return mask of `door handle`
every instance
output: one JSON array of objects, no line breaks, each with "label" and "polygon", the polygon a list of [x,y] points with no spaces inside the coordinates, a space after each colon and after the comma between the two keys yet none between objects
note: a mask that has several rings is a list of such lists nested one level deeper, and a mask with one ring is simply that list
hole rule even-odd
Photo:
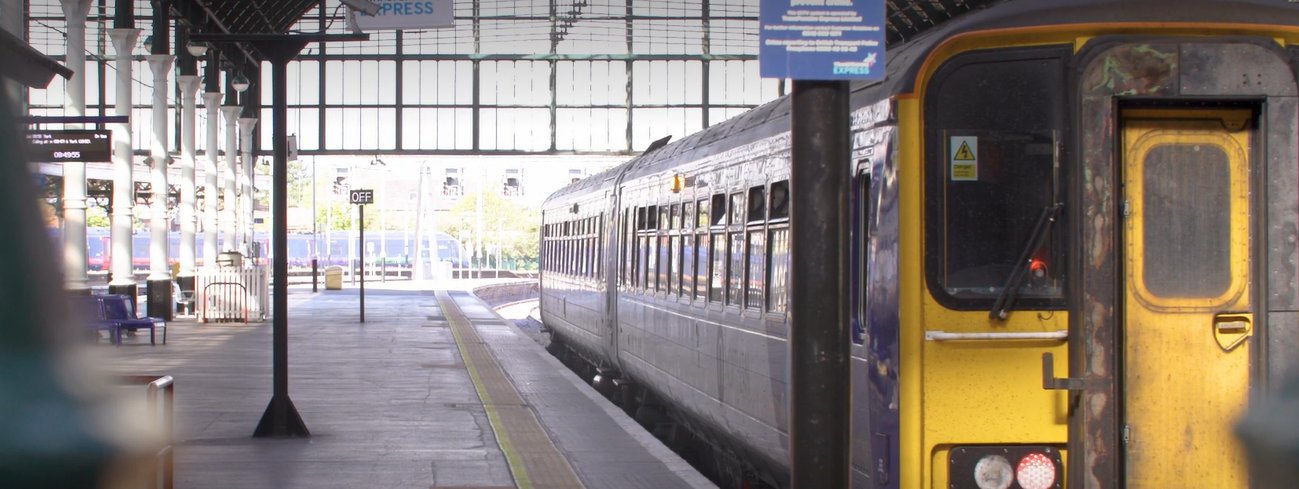
[{"label": "door handle", "polygon": [[1215,339],[1224,352],[1230,352],[1245,343],[1251,335],[1252,329],[1252,314],[1247,312],[1226,312],[1217,314],[1213,318],[1213,332]]},{"label": "door handle", "polygon": [[1042,375],[1043,389],[1048,390],[1083,390],[1083,379],[1073,378],[1058,378],[1054,377],[1054,373],[1053,354],[1048,352],[1042,354]]}]

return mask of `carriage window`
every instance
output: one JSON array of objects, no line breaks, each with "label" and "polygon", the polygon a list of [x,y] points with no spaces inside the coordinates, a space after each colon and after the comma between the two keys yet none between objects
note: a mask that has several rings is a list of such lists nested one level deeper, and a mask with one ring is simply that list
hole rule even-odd
[{"label": "carriage window", "polygon": [[665,235],[658,236],[658,251],[659,255],[657,264],[658,266],[657,291],[664,291],[668,289],[670,268],[669,255],[670,248],[669,243],[669,237]]},{"label": "carriage window", "polygon": [[681,210],[681,204],[673,204],[671,207],[671,229],[680,229],[682,221],[681,218],[682,217]]},{"label": "carriage window", "polygon": [[788,300],[787,289],[789,266],[789,229],[785,227],[769,230],[770,250],[770,265],[768,269],[768,295],[767,299],[768,309],[773,312],[785,312]]},{"label": "carriage window", "polygon": [[[931,292],[946,306],[962,309],[984,309],[1001,294],[1044,209],[1063,201],[1058,152],[1065,120],[1064,85],[1065,58],[1070,51],[1059,47],[983,51],[964,54],[947,61],[932,78],[926,103],[926,151],[928,195],[937,196],[926,203],[926,271]],[[1062,219],[1056,219],[1047,231],[1045,242],[1032,257],[1035,269],[1046,271],[1023,279],[1017,304],[1024,308],[1063,307],[1064,244]]]},{"label": "carriage window", "polygon": [[784,219],[789,217],[789,183],[786,179],[772,184],[771,189],[770,220]]},{"label": "carriage window", "polygon": [[748,233],[748,272],[746,304],[748,308],[761,310],[764,306],[763,299],[764,261],[766,253],[765,246],[766,233],[761,226],[754,226]]},{"label": "carriage window", "polygon": [[699,200],[697,203],[697,209],[698,209],[696,225],[699,227],[707,227],[710,223],[709,200]]},{"label": "carriage window", "polygon": [[766,211],[765,206],[766,202],[764,188],[765,187],[759,186],[750,189],[748,193],[748,209],[747,222],[762,221],[766,219]]},{"label": "carriage window", "polygon": [[638,207],[636,210],[637,214],[637,220],[635,228],[637,230],[641,230],[646,229],[646,208],[642,207]]},{"label": "carriage window", "polygon": [[682,229],[693,229],[695,221],[695,202],[688,202],[683,205]]},{"label": "carriage window", "polygon": [[691,298],[694,294],[694,278],[696,257],[695,246],[695,237],[685,233],[681,238],[682,249],[680,255],[682,269],[681,278],[680,295],[687,298]]},{"label": "carriage window", "polygon": [[708,271],[709,262],[708,257],[708,252],[710,248],[710,235],[706,233],[702,233],[696,236],[695,248],[697,257],[696,261],[695,280],[695,294],[696,298],[702,301],[707,299]]},{"label": "carriage window", "polygon": [[744,281],[745,265],[745,251],[744,233],[740,232],[729,233],[730,245],[728,250],[730,254],[730,265],[727,303],[731,305],[743,306],[743,301],[745,289]]},{"label": "carriage window", "polygon": [[665,205],[661,206],[658,206],[659,216],[657,229],[669,229],[670,221],[669,208]]},{"label": "carriage window", "polygon": [[730,221],[726,224],[741,224],[745,223],[745,216],[744,193],[735,193],[730,195]]},{"label": "carriage window", "polygon": [[711,225],[716,226],[725,225],[726,209],[726,196],[723,194],[718,194],[713,196],[712,195],[711,216]]},{"label": "carriage window", "polygon": [[718,302],[722,301],[725,288],[726,256],[726,241],[724,233],[712,233],[712,260],[711,279],[709,285],[709,298],[710,302]]},{"label": "carriage window", "polygon": [[649,206],[647,209],[647,221],[645,229],[650,230],[658,229],[659,225],[658,217],[657,206]]}]

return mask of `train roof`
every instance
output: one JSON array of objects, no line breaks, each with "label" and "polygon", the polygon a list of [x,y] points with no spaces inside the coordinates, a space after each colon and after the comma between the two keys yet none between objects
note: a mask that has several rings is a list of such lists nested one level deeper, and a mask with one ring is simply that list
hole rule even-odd
[{"label": "train roof", "polygon": [[[989,3],[927,30],[911,39],[888,47],[884,80],[853,83],[850,106],[856,108],[911,90],[924,58],[945,40],[964,33],[990,30],[1059,25],[1134,23],[1222,23],[1272,25],[1299,25],[1299,4],[1283,0],[1005,0]],[[631,179],[661,172],[681,164],[789,131],[790,96],[784,96],[775,100],[588,178],[560,189],[547,198],[545,206],[614,186],[622,179]]]}]

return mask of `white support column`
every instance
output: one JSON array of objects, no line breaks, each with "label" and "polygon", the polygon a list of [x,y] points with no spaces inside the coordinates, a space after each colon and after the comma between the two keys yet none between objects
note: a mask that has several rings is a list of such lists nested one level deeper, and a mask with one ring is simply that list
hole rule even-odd
[{"label": "white support column", "polygon": [[[86,238],[86,168],[83,162],[63,162],[63,173],[64,260],[67,290],[82,294],[89,289],[87,277]],[[75,74],[66,84],[64,110],[66,116],[85,116],[85,73],[86,65],[85,47],[86,19],[93,0],[61,0],[61,4],[67,23],[67,51],[66,66]]]},{"label": "white support column", "polygon": [[[132,125],[128,122],[112,126],[113,140],[113,167],[114,181],[112,201],[111,232],[111,269],[110,293],[123,293],[135,298],[137,285],[135,280],[132,260],[133,250],[134,193],[132,131]],[[115,115],[130,117],[133,105],[133,64],[131,54],[141,30],[137,29],[111,29],[109,33],[115,49],[116,81]]]},{"label": "white support column", "polygon": [[241,242],[242,248],[246,255],[251,254],[251,244],[254,240],[253,223],[254,196],[253,181],[254,162],[253,157],[253,132],[258,122],[258,118],[242,118],[238,119],[240,134],[240,145],[242,157],[242,172],[239,183],[240,195],[240,215],[241,231],[243,238]]},{"label": "white support column", "polygon": [[224,209],[221,213],[221,228],[223,236],[223,251],[237,251],[236,194],[235,184],[237,177],[237,169],[238,135],[237,122],[242,108],[238,106],[226,106],[221,108],[226,124],[225,154],[226,162],[224,187],[222,193]]},{"label": "white support column", "polygon": [[205,198],[203,215],[204,219],[204,245],[203,250],[204,268],[211,269],[216,268],[216,256],[218,252],[218,240],[219,232],[217,216],[220,193],[218,186],[220,109],[220,105],[223,94],[219,92],[207,92],[202,95],[207,113],[207,141],[203,163],[205,174]]},{"label": "white support column", "polygon": [[168,215],[167,211],[168,179],[167,170],[170,159],[167,144],[168,107],[167,96],[169,77],[175,57],[171,55],[154,55],[147,56],[153,75],[153,104],[152,109],[153,135],[150,153],[151,179],[153,197],[150,227],[150,273],[147,279],[152,282],[171,280],[168,259]]},{"label": "white support column", "polygon": [[178,277],[191,277],[195,276],[196,258],[196,201],[195,152],[196,97],[200,84],[200,77],[196,75],[184,75],[178,77],[182,107],[181,126],[181,180],[179,209],[180,227],[180,237],[179,250],[180,268]]}]

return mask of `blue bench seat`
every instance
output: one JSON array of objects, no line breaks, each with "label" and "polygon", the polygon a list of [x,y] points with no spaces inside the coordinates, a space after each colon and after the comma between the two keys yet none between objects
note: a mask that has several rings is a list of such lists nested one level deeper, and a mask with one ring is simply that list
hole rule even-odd
[{"label": "blue bench seat", "polygon": [[150,329],[150,343],[156,345],[155,337],[157,328],[162,328],[162,343],[166,345],[166,324],[164,320],[159,318],[137,318],[131,312],[131,298],[126,295],[106,295],[100,296],[103,303],[106,320],[116,323],[119,330],[119,339],[118,344],[120,344],[120,330],[132,331],[145,328]]}]

